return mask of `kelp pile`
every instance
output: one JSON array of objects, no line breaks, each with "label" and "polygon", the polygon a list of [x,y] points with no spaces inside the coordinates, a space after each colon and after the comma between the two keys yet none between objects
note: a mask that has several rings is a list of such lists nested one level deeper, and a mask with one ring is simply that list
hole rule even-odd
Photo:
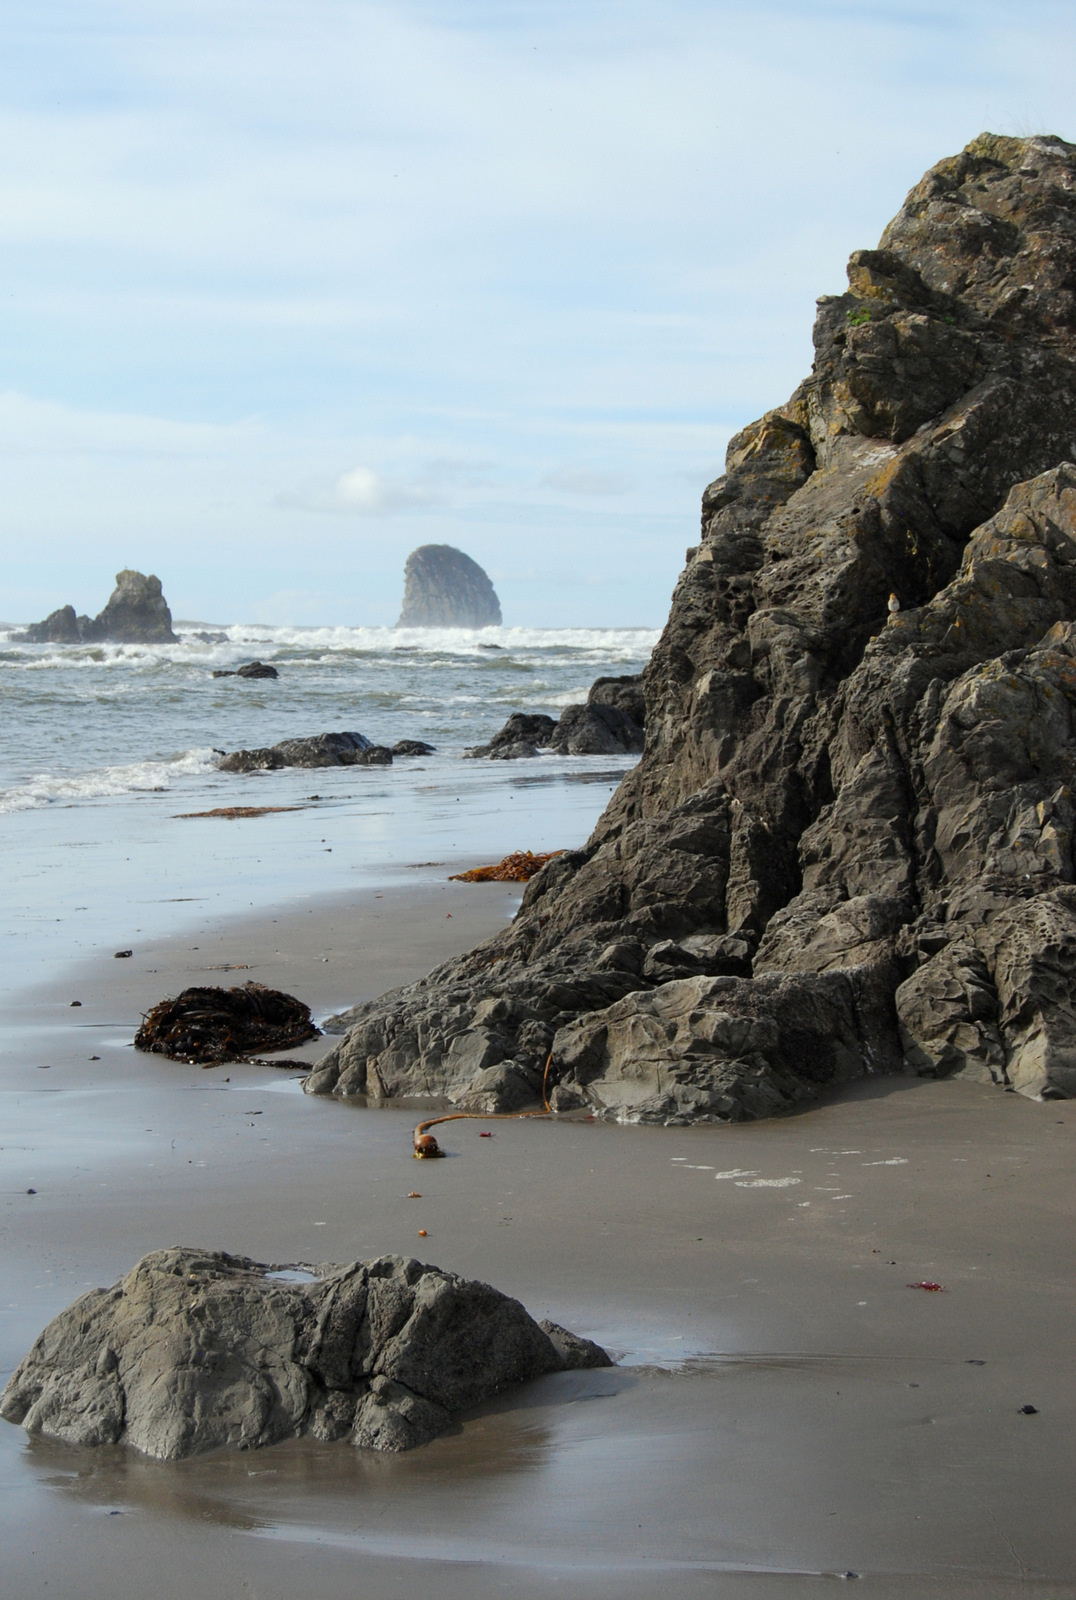
[{"label": "kelp pile", "polygon": [[562,850],[536,854],[528,851],[511,853],[495,865],[481,867],[450,876],[450,881],[475,882],[527,882],[553,857],[563,854]]},{"label": "kelp pile", "polygon": [[160,1002],[145,1015],[134,1042],[137,1049],[204,1066],[249,1059],[256,1054],[291,1048],[319,1035],[320,1030],[313,1025],[309,1008],[294,997],[253,982],[226,990],[216,987],[190,987],[176,997]]}]

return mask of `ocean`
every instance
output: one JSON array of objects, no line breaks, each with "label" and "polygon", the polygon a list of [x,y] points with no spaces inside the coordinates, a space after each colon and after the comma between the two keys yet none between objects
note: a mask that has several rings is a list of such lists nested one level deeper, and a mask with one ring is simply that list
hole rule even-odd
[{"label": "ocean", "polygon": [[[580,845],[634,757],[542,757],[507,763],[465,760],[464,749],[488,739],[514,710],[558,713],[583,698],[596,677],[640,672],[657,638],[656,630],[487,628],[482,630],[271,627],[180,622],[178,645],[31,646],[13,642],[14,628],[0,629],[0,687],[4,732],[0,757],[0,865],[5,883],[0,989],[10,992],[105,944],[124,944],[177,929],[208,912],[224,916],[348,889],[396,871],[436,874],[442,861]],[[218,772],[220,752],[337,730],[359,731],[378,744],[418,738],[436,747],[436,754],[380,768],[293,769],[242,776]],[[184,814],[230,805],[296,806],[298,810],[247,820],[196,819]],[[277,667],[276,681],[211,676],[255,658]]]}]

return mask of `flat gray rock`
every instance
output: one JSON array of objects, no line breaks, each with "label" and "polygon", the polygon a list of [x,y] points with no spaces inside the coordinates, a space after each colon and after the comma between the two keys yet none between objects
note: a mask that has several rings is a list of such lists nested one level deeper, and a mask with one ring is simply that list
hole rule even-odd
[{"label": "flat gray rock", "polygon": [[452,1426],[455,1414],[510,1387],[552,1372],[613,1363],[600,1347],[551,1323],[536,1324],[519,1302],[483,1283],[465,1280],[418,1261],[391,1255],[363,1263],[275,1267],[219,1252],[177,1247],[148,1254],[117,1285],[83,1295],[48,1325],[0,1395],[0,1416],[33,1432],[81,1445],[127,1444],[157,1459],[178,1459],[222,1447],[249,1449],[308,1434],[324,1440],[348,1438],[358,1447],[400,1452],[425,1442]]}]

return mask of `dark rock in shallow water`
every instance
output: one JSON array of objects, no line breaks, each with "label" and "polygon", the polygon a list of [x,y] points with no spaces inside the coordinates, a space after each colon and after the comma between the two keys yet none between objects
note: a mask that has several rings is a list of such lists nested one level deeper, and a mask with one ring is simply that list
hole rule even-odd
[{"label": "dark rock in shallow water", "polygon": [[644,750],[645,703],[639,676],[597,679],[589,692],[586,703],[566,707],[558,721],[544,714],[514,713],[489,743],[465,751],[466,757],[504,760],[534,757],[542,747],[559,754],[572,755],[640,753]]},{"label": "dark rock in shallow water", "polygon": [[481,567],[463,552],[450,545],[419,546],[408,558],[405,568],[405,591],[402,610],[397,627],[456,627],[477,628],[500,625],[502,619],[500,605],[490,580]]},{"label": "dark rock in shallow water", "polygon": [[502,728],[488,744],[468,749],[464,754],[469,758],[513,759],[519,756],[537,756],[537,746],[547,744],[556,726],[554,719],[544,714],[512,713]]},{"label": "dark rock in shallow water", "polygon": [[220,1252],[178,1248],[149,1253],[114,1287],[86,1293],[47,1326],[0,1396],[0,1415],[32,1432],[80,1445],[126,1444],[159,1459],[181,1459],[221,1447],[250,1449],[305,1435],[393,1453],[421,1445],[454,1425],[454,1413],[488,1400],[506,1388],[555,1371],[613,1364],[603,1350],[552,1323],[535,1323],[519,1303],[481,1282],[465,1280],[412,1259],[389,1255],[364,1263],[276,1268]]},{"label": "dark rock in shallow water", "polygon": [[[320,1063],[306,1086],[313,1092],[465,1096],[483,1073],[507,1063],[539,1072],[551,1049],[554,1105],[587,1105],[598,1114],[657,1121],[764,1115],[859,1073],[898,1069],[969,1076],[1049,1098],[1076,1095],[1076,863],[1076,147],[1057,139],[984,136],[925,175],[875,249],[852,254],[848,292],[819,301],[813,373],[792,397],[730,441],[726,473],[704,492],[702,537],[677,585],[668,622],[644,675],[647,747],[583,849],[557,857],[531,881],[513,927],[426,978],[345,1015],[352,1031]],[[711,967],[688,977],[692,949]]]},{"label": "dark rock in shallow water", "polygon": [[631,716],[617,706],[598,702],[566,707],[555,727],[547,746],[556,753],[572,755],[641,753],[644,747],[644,732]]},{"label": "dark rock in shallow water", "polygon": [[287,767],[321,767],[347,765],[391,764],[392,754],[385,747],[375,746],[359,732],[334,732],[310,737],[282,741],[275,746],[231,752],[225,755],[219,763],[219,771],[240,773],[261,770],[275,770]]},{"label": "dark rock in shallow water", "polygon": [[237,677],[251,679],[277,679],[279,674],[276,668],[268,664],[264,664],[259,661],[255,661],[244,665],[234,670],[215,670],[211,673],[214,678]]},{"label": "dark rock in shallow water", "polygon": [[32,625],[17,637],[17,642],[75,644],[83,642],[176,643],[178,639],[172,630],[171,612],[163,596],[160,579],[125,569],[116,575],[116,588],[102,612],[94,620],[86,615],[76,617],[73,606],[68,605],[52,613],[41,623]]},{"label": "dark rock in shallow water", "polygon": [[393,757],[400,756],[423,756],[436,753],[436,748],[422,741],[416,740],[400,740],[390,748]]}]

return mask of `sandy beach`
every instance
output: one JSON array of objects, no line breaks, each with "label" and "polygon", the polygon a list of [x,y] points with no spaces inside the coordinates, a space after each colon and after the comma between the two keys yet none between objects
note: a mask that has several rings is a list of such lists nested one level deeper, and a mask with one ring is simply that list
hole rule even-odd
[{"label": "sandy beach", "polygon": [[182,1242],[280,1262],[344,1260],[400,1251],[491,1283],[611,1349],[617,1369],[551,1377],[463,1421],[459,1431],[407,1456],[382,1459],[314,1441],[175,1464],[55,1445],[3,1424],[1,1593],[29,1600],[319,1596],[676,1596],[790,1600],[854,1580],[866,1596],[1076,1596],[1071,1534],[1073,1240],[1070,1168],[1075,1121],[1065,1108],[958,1082],[869,1079],[843,1098],[777,1122],[674,1130],[543,1120],[450,1126],[447,1161],[420,1166],[410,1159],[411,1109],[368,1110],[302,1096],[298,1072],[243,1066],[203,1070],[134,1054],[129,1043],[142,1010],[189,982],[261,980],[300,995],[320,1014],[410,978],[504,924],[518,900],[518,887],[396,883],[153,942],[123,962],[98,952],[10,1009],[4,1090],[3,1307],[1,1364],[5,1378],[44,1324],[87,1286],[113,1282],[146,1250]]}]

